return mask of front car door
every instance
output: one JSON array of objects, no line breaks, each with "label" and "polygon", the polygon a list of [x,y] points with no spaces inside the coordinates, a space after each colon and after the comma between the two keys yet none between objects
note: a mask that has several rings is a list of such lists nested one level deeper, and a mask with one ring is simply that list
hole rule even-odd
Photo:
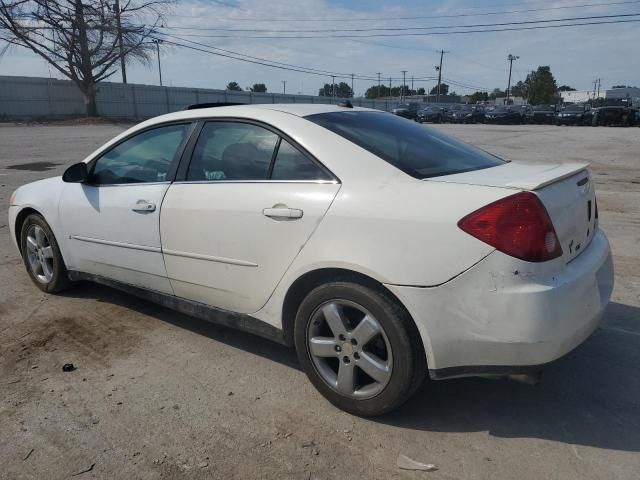
[{"label": "front car door", "polygon": [[176,169],[177,162],[191,128],[190,122],[157,126],[135,133],[88,163],[89,181],[81,184],[68,183],[62,194],[60,208],[65,236],[70,239],[67,262],[69,269],[97,275],[166,293],[172,293],[162,258],[159,226],[160,206]]},{"label": "front car door", "polygon": [[340,184],[334,176],[294,142],[267,126],[240,120],[217,120],[204,123],[192,150],[191,160],[182,180],[177,179],[168,190],[162,208],[160,224],[164,259],[173,290],[177,296],[242,313],[253,313],[264,305],[291,263],[313,233],[339,190]]}]

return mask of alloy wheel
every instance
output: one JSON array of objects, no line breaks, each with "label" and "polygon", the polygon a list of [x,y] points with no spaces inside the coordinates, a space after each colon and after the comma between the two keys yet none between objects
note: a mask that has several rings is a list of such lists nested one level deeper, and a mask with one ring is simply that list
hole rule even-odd
[{"label": "alloy wheel", "polygon": [[387,385],[391,377],[393,365],[393,358],[390,343],[380,322],[360,304],[346,300],[331,300],[318,307],[313,314],[307,332],[308,352],[319,375],[332,389],[345,396],[358,399],[372,398],[381,392]]},{"label": "alloy wheel", "polygon": [[46,284],[52,280],[54,273],[54,267],[53,262],[54,260],[53,249],[47,236],[43,228],[38,225],[31,225],[27,231],[26,244],[26,251],[29,268],[34,277],[41,283]]}]

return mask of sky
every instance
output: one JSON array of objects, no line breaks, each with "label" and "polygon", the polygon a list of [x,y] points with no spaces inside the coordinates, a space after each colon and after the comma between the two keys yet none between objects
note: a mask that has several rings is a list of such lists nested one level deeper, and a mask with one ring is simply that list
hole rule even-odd
[{"label": "sky", "polygon": [[[193,42],[273,61],[346,75],[335,80],[351,82],[349,73],[374,79],[356,79],[354,85],[357,96],[376,83],[378,71],[386,85],[391,75],[393,85],[399,85],[404,69],[409,86],[412,78],[434,77],[440,57],[439,51],[444,49],[443,77],[461,84],[450,87],[461,95],[480,89],[506,88],[509,68],[508,54],[520,56],[513,64],[512,83],[516,83],[540,65],[549,65],[559,85],[566,84],[581,91],[593,89],[593,80],[601,77],[603,89],[619,84],[640,85],[640,22],[564,28],[448,35],[394,36],[355,38],[328,38],[334,35],[393,34],[411,32],[434,33],[448,30],[434,27],[547,20],[575,17],[640,13],[640,1],[610,0],[436,0],[429,1],[341,0],[176,0],[164,23],[165,40],[201,48]],[[286,80],[286,93],[315,94],[324,83],[332,83],[330,74],[313,75],[244,62],[164,43],[160,52],[164,85],[223,89],[229,81],[237,81],[243,89],[255,83],[265,83],[269,91],[282,92]],[[18,75],[63,78],[46,62],[24,48],[12,47],[0,60],[0,75]],[[157,60],[154,56],[150,65],[130,64],[127,69],[128,83],[158,84]],[[425,30],[380,30],[364,32],[326,32],[327,29],[388,29],[409,27],[432,28]],[[414,87],[433,88],[436,80],[414,80]],[[318,38],[248,38],[254,36],[271,37],[276,36],[313,36]],[[230,30],[265,30],[274,32],[239,32]],[[119,71],[109,81],[122,81]],[[613,5],[584,6],[584,4],[617,3]]]}]

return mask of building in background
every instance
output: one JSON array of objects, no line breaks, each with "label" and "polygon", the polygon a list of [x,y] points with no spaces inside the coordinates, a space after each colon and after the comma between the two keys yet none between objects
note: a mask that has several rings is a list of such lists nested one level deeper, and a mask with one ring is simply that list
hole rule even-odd
[{"label": "building in background", "polygon": [[594,99],[599,94],[596,92],[594,97],[594,92],[591,90],[583,90],[579,91],[578,90],[574,91],[563,91],[559,92],[560,94],[562,103],[584,103]]},{"label": "building in background", "polygon": [[624,87],[620,88],[615,88],[606,90],[605,99],[619,99],[630,98],[634,106],[635,105],[640,105],[640,87]]}]

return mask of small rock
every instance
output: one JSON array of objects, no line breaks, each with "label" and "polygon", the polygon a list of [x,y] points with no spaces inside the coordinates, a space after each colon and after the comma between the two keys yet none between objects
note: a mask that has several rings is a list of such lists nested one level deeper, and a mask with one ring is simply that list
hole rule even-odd
[{"label": "small rock", "polygon": [[312,454],[317,456],[318,454],[319,456],[319,451],[315,449],[312,451]]},{"label": "small rock", "polygon": [[228,396],[231,396],[235,394],[231,391],[229,391],[228,394]]},{"label": "small rock", "polygon": [[117,405],[122,405],[123,403],[124,402],[121,401],[117,402]]},{"label": "small rock", "polygon": [[37,365],[33,365],[32,364],[31,369],[36,369],[39,367]]},{"label": "small rock", "polygon": [[209,464],[207,464],[209,463],[205,461],[198,463],[198,468],[204,469],[202,468],[207,468]]},{"label": "small rock", "polygon": [[72,372],[72,371],[76,370],[76,368],[73,363],[65,363],[62,368],[63,372]]},{"label": "small rock", "polygon": [[175,404],[171,407],[175,410],[179,410],[180,406],[179,408],[179,405]]}]

